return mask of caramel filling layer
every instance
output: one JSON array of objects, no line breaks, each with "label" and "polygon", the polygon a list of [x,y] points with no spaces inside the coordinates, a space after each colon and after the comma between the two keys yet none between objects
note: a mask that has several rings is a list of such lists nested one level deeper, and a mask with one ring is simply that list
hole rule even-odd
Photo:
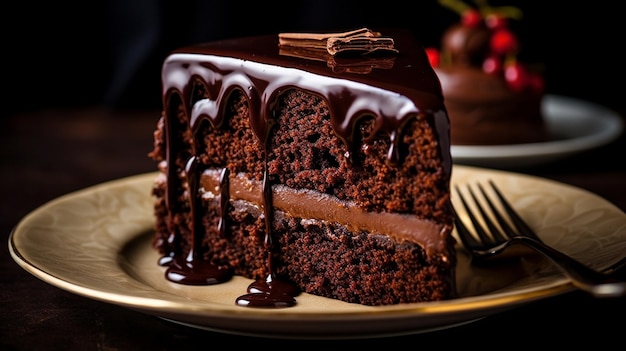
[{"label": "caramel filling layer", "polygon": [[[428,220],[421,219],[413,215],[395,213],[375,212],[365,212],[352,203],[342,201],[330,195],[310,190],[297,190],[281,185],[273,185],[273,207],[287,213],[295,218],[312,219],[339,223],[354,231],[363,231],[391,236],[397,240],[405,240],[419,244],[426,250],[428,255],[445,250],[445,242],[441,237],[446,231],[445,225],[438,224]],[[240,175],[229,175],[229,189],[231,200],[237,199],[247,201],[261,208],[263,203],[262,182],[250,180]],[[200,183],[203,196],[220,196],[220,184],[221,170],[209,170],[203,172]]]}]

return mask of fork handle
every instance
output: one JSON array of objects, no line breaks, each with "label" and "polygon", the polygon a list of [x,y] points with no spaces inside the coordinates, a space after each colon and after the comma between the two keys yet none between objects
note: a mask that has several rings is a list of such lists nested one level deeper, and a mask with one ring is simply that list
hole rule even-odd
[{"label": "fork handle", "polygon": [[596,297],[621,297],[626,296],[626,279],[594,270],[589,267],[536,239],[524,236],[514,236],[508,241],[496,248],[489,251],[499,251],[514,244],[522,244],[527,246],[542,254],[553,262],[564,273],[570,278],[573,285],[591,294]]}]

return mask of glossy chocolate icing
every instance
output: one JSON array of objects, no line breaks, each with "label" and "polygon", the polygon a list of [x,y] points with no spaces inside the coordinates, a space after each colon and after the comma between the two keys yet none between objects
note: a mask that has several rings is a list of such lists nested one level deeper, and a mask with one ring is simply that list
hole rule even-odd
[{"label": "glossy chocolate icing", "polygon": [[[334,131],[350,151],[355,149],[353,131],[357,120],[365,114],[376,118],[376,131],[385,131],[392,140],[387,155],[389,165],[401,164],[403,155],[399,153],[397,145],[402,135],[402,128],[410,118],[426,118],[437,131],[445,170],[449,177],[451,169],[449,146],[449,122],[443,102],[439,80],[430,66],[425,52],[408,31],[391,31],[385,34],[394,38],[398,52],[391,57],[333,57],[328,60],[314,60],[280,54],[277,35],[234,39],[202,44],[178,49],[165,60],[162,71],[163,101],[165,115],[167,191],[166,202],[170,215],[174,212],[178,195],[171,190],[180,187],[174,157],[177,153],[175,136],[176,118],[170,106],[174,95],[182,101],[184,112],[188,115],[191,130],[195,135],[203,121],[209,121],[215,128],[222,126],[224,106],[234,88],[239,90],[247,97],[250,113],[250,124],[261,145],[266,145],[273,127],[272,108],[283,91],[290,88],[297,88],[319,96],[325,100],[329,108]],[[170,280],[186,284],[216,284],[230,279],[230,270],[204,263],[194,248],[201,242],[200,206],[201,196],[192,196],[190,207],[194,226],[191,253],[186,257],[177,257],[177,252],[169,252],[159,261],[163,265],[169,265],[166,275]],[[270,275],[264,280],[254,282],[248,289],[248,294],[240,296],[235,302],[242,306],[271,307],[286,307],[294,305],[298,289],[288,282],[278,280],[273,274],[271,258],[267,260]],[[261,184],[262,204],[266,222],[267,234],[264,242],[268,252],[272,250],[273,240],[270,230],[275,196],[268,179],[266,170]],[[209,172],[193,154],[188,161],[186,171],[191,194],[198,194],[203,182],[203,174]],[[223,209],[229,198],[231,177],[225,169],[219,177],[219,184],[211,186],[221,195]],[[205,83],[210,98],[191,103],[191,81],[198,78]],[[170,228],[170,243],[181,239],[175,228]],[[223,210],[220,225],[221,235],[226,235],[225,214]],[[434,225],[428,231],[435,237],[439,237],[440,228]],[[426,246],[430,249],[438,247],[439,243],[430,242]]]}]

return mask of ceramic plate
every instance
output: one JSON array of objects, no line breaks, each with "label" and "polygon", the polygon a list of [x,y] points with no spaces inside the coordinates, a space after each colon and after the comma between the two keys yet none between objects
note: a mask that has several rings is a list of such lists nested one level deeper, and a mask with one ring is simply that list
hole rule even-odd
[{"label": "ceramic plate", "polygon": [[512,170],[523,167],[540,165],[565,158],[572,155],[604,145],[618,138],[623,129],[623,119],[618,113],[599,105],[578,99],[554,95],[547,95],[544,99],[542,106],[545,120],[552,139],[548,142],[508,145],[478,146],[452,145],[451,150],[454,163],[477,166],[499,168]]},{"label": "ceramic plate", "polygon": [[[108,182],[60,197],[36,209],[20,221],[9,238],[10,253],[16,262],[27,271],[49,284],[82,296],[122,306],[189,326],[234,334],[289,338],[352,338],[411,334],[446,328],[466,323],[540,299],[570,291],[572,287],[566,278],[547,261],[539,257],[525,259],[515,264],[484,268],[472,267],[463,248],[457,248],[459,259],[457,277],[459,297],[448,301],[373,307],[352,304],[305,294],[298,296],[296,307],[280,309],[260,309],[236,306],[235,301],[251,281],[238,277],[227,283],[213,286],[188,286],[171,283],[164,278],[164,268],[157,265],[158,254],[151,248],[153,218],[150,188],[156,173],[149,173]],[[563,184],[519,174],[456,165],[453,170],[453,184],[461,184],[491,178],[502,187],[513,203],[547,243],[597,268],[604,268],[616,261],[626,250],[626,214],[607,201],[591,193]]]}]

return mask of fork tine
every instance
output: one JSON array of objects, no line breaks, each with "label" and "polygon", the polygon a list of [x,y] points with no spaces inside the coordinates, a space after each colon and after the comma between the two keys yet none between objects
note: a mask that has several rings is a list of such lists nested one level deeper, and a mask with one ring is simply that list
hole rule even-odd
[{"label": "fork tine", "polygon": [[[463,206],[469,217],[476,233],[482,242],[484,244],[479,244],[474,247],[478,247],[492,244],[493,240],[487,233],[482,226],[466,201],[463,195],[458,186],[456,186],[456,191],[463,205]],[[473,237],[470,233],[467,237]],[[478,209],[482,212],[481,208]]]},{"label": "fork tine", "polygon": [[[499,242],[506,240],[511,237],[517,235],[508,223],[501,213],[496,207],[482,185],[479,182],[477,185],[483,197],[490,208],[493,215],[503,231],[498,230],[494,224],[490,220],[489,222],[491,233],[495,236],[497,236],[496,240]],[[483,217],[488,217],[486,213],[482,211]],[[503,235],[502,232],[506,233],[507,236]],[[507,214],[509,213],[507,209]],[[499,200],[502,201],[502,199]]]},{"label": "fork tine", "polygon": [[[500,243],[508,239],[502,232],[494,223],[483,207],[472,189],[468,185],[468,189],[477,207],[481,213],[483,219],[489,230],[492,236],[492,240],[489,241],[490,243],[495,244]],[[504,219],[496,209],[484,190],[480,183],[478,183],[478,187],[487,203],[492,211],[496,219],[508,236],[513,236],[514,234],[511,229],[506,223]]]},{"label": "fork tine", "polygon": [[454,207],[452,209],[453,211],[455,226],[457,233],[465,248],[471,251],[480,248],[481,246],[480,242],[476,240],[476,239],[468,229],[463,223],[460,218]]},{"label": "fork tine", "polygon": [[517,229],[519,233],[533,238],[537,240],[541,240],[535,233],[528,225],[517,213],[496,186],[491,178],[488,182],[500,201],[503,207],[509,216],[511,220]]}]

